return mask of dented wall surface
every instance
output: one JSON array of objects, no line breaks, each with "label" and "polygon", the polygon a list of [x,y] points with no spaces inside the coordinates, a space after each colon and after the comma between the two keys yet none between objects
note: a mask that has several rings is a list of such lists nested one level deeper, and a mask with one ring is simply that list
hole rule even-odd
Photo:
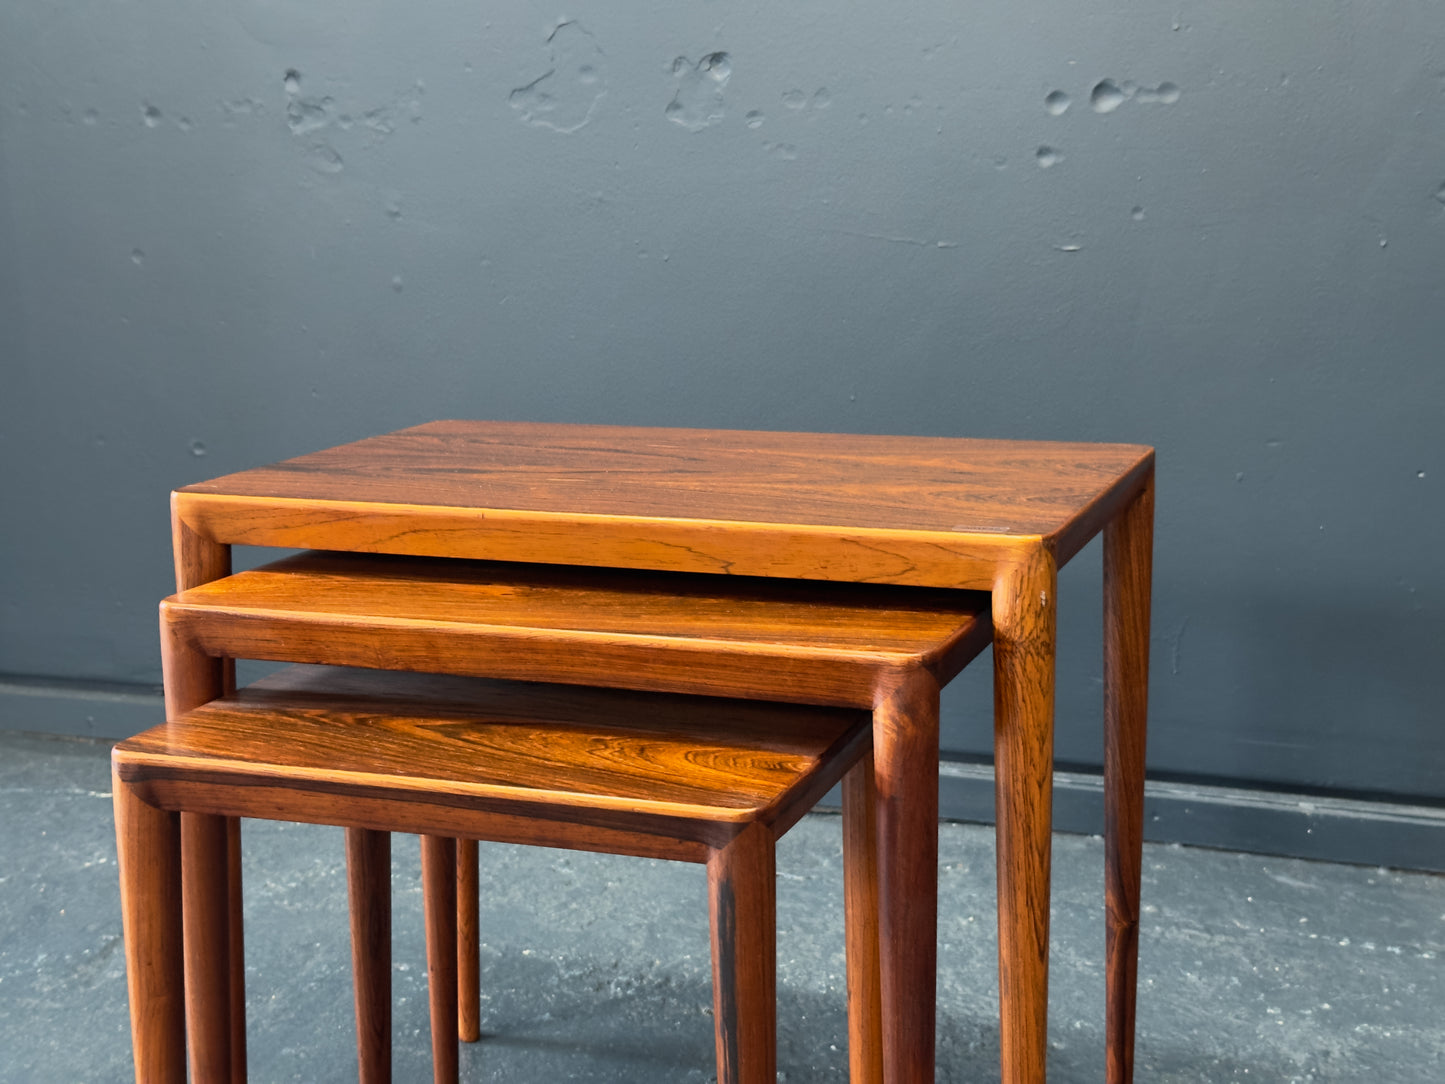
[{"label": "dented wall surface", "polygon": [[[576,5],[234,0],[228,3],[25,4],[0,8],[1,673],[36,678],[156,682],[155,602],[170,586],[165,495],[172,486],[409,424],[445,416],[1153,442],[1160,450],[1151,767],[1192,777],[1445,798],[1442,530],[1445,379],[1445,47],[1432,2],[1027,4],[635,3]],[[1063,576],[1058,749],[1065,762],[1098,763],[1098,546]],[[963,753],[989,749],[987,673],[980,671],[949,695],[946,744]]]}]

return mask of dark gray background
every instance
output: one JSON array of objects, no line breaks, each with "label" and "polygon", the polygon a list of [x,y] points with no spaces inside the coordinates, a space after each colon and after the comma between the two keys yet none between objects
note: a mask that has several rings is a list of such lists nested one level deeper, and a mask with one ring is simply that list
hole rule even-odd
[{"label": "dark gray background", "polygon": [[[9,4],[0,9],[0,568],[4,577],[0,664],[9,688],[89,697],[77,729],[115,733],[120,703],[159,679],[154,604],[171,587],[166,498],[171,487],[438,416],[1144,442],[1160,449],[1150,769],[1160,777],[1440,803],[1445,797],[1441,419],[1445,380],[1445,43],[1438,6],[1426,0],[1072,4],[621,2],[570,6],[360,0]],[[1090,546],[1063,574],[1058,752],[1067,765],[1099,762],[1098,546]],[[945,745],[964,757],[990,748],[987,666],[948,693]],[[1100,113],[1090,94],[1106,78],[1133,96]]]}]

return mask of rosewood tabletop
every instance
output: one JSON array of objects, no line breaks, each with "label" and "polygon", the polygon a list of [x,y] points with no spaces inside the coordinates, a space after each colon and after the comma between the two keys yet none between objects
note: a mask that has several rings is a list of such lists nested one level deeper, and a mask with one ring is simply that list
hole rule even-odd
[{"label": "rosewood tabletop", "polygon": [[1150,449],[1137,446],[933,438],[636,428],[442,420],[182,488],[174,497],[180,517],[204,535],[236,543],[694,571],[991,589],[998,562],[1032,542],[1043,542],[1061,564],[1094,535],[1141,482],[1153,460]]},{"label": "rosewood tabletop", "polygon": [[[1140,862],[1154,473],[1152,449],[1135,445],[645,428],[441,420],[189,486],[172,494],[178,589],[186,590],[229,573],[231,544],[973,589],[993,593],[1002,1061],[1005,1084],[1042,1081],[1045,1076],[1056,571],[1098,533],[1105,535],[1105,695],[1107,1079],[1112,1084],[1131,1080]],[[938,683],[925,672],[874,693],[884,1071],[891,1084],[933,1080],[937,851]]]}]

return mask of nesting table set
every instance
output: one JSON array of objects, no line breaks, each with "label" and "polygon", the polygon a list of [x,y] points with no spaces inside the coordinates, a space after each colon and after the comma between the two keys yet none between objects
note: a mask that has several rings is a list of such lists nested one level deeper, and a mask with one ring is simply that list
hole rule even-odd
[{"label": "nesting table set", "polygon": [[[184,1080],[187,1030],[195,1078],[240,1081],[245,1075],[237,815],[278,815],[347,825],[360,1012],[368,916],[383,908],[384,829],[533,842],[707,861],[711,888],[720,1081],[770,1081],[773,1034],[772,842],[834,782],[844,778],[851,1074],[855,1083],[916,1084],[934,1079],[939,689],[985,646],[993,644],[1002,1081],[1015,1084],[1045,1080],[1057,570],[1098,533],[1104,533],[1106,1081],[1131,1081],[1142,831],[1153,506],[1153,451],[1142,446],[449,421],[422,425],[177,490],[171,503],[178,592],[163,612],[167,718],[215,741],[182,750],[159,729],[116,748],[116,808],[137,1080]],[[484,750],[460,707],[477,687],[449,686],[418,732],[386,729],[380,752],[334,719],[370,725],[361,705],[389,672],[401,682],[480,682],[506,701],[504,682],[550,682],[590,701],[546,692],[546,756],[497,722]],[[248,711],[284,743],[328,742],[337,763],[308,777],[304,799],[282,794],[287,768],[267,761],[265,777],[228,763],[226,742],[246,733]],[[226,660],[237,657],[367,668],[331,690],[326,712],[295,707],[315,692],[305,674],[236,693]],[[429,959],[477,936],[432,914],[456,883],[443,869],[452,852],[423,840]],[[232,544],[318,551],[231,576]],[[505,788],[447,764],[481,750],[511,764]],[[645,733],[580,717],[601,711],[667,720]],[[449,789],[412,802],[408,779],[425,768]],[[599,781],[594,759],[604,746],[619,777]],[[173,770],[183,760],[208,773],[204,788]],[[432,969],[455,988],[455,958]],[[528,772],[519,808],[517,764]]]}]

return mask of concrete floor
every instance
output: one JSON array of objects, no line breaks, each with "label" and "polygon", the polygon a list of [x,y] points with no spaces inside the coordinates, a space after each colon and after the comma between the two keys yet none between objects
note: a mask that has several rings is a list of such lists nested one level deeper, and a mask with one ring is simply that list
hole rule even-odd
[{"label": "concrete floor", "polygon": [[[1445,1082],[1445,877],[1150,844],[1145,851],[1145,917],[1140,964],[1138,1081]],[[483,845],[484,1043],[463,1049],[463,1079],[476,1081],[701,1082],[713,1077],[705,884],[701,867],[588,854]],[[122,1082],[131,1073],[105,745],[0,732],[0,1082]],[[355,1079],[341,834],[333,829],[249,821],[245,826],[250,1076],[257,1082]],[[846,1080],[839,821],[823,814],[800,823],[778,849],[780,1081]],[[992,832],[984,827],[950,824],[942,826],[938,1078],[945,1082],[998,1080]],[[1049,1080],[1062,1084],[1102,1079],[1102,844],[1098,839],[1056,835]],[[395,838],[395,1075],[400,1082],[429,1079],[417,842]]]}]

